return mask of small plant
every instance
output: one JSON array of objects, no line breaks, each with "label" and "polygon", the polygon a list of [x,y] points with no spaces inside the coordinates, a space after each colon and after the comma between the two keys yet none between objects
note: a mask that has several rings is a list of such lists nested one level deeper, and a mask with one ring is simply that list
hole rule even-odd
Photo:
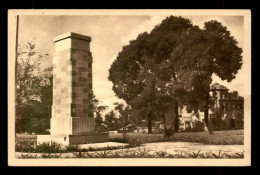
[{"label": "small plant", "polygon": [[211,154],[215,157],[213,158],[223,158],[223,154],[221,154],[221,149],[218,154],[218,155],[213,153]]},{"label": "small plant", "polygon": [[167,157],[168,153],[165,151],[158,151],[160,152],[156,152],[156,155],[163,158],[166,157]]},{"label": "small plant", "polygon": [[77,158],[81,158],[85,157],[85,153],[87,152],[83,151],[85,150],[79,149],[79,152],[72,152],[74,156],[75,155]]},{"label": "small plant", "polygon": [[232,158],[233,158],[233,155],[230,155],[226,153],[225,154],[224,152],[223,157]]},{"label": "small plant", "polygon": [[59,154],[55,154],[53,155],[50,153],[44,153],[40,156],[43,158],[60,158],[62,154],[63,153]]},{"label": "small plant", "polygon": [[22,154],[16,158],[23,159],[37,159],[37,154],[34,156],[30,154]]},{"label": "small plant", "polygon": [[129,147],[137,147],[142,145],[142,143],[140,139],[136,138],[130,138],[128,139]]},{"label": "small plant", "polygon": [[109,155],[111,151],[103,151],[99,152],[96,152],[96,158],[107,158]]},{"label": "small plant", "polygon": [[80,149],[79,145],[69,145],[67,146],[66,147],[66,151],[69,152],[78,152]]},{"label": "small plant", "polygon": [[62,152],[61,146],[62,145],[55,142],[43,142],[43,143],[36,145],[35,150],[35,152],[42,153],[58,153]]},{"label": "small plant", "polygon": [[233,157],[240,158],[244,158],[244,153],[235,153],[235,156]]},{"label": "small plant", "polygon": [[168,153],[167,158],[176,158],[176,155],[174,154],[169,154]]},{"label": "small plant", "polygon": [[138,156],[136,151],[130,151],[122,156],[125,158],[135,158],[139,157],[140,159],[139,154]]},{"label": "small plant", "polygon": [[182,150],[181,152],[177,152],[174,156],[174,157],[179,158],[188,158],[190,157],[184,154],[183,154]]},{"label": "small plant", "polygon": [[209,152],[208,153],[200,154],[200,158],[212,158],[211,154],[213,153]]},{"label": "small plant", "polygon": [[[95,151],[99,149],[89,146],[91,147],[89,147],[85,150],[90,151]],[[104,148],[103,147],[103,149],[104,149]]]},{"label": "small plant", "polygon": [[189,158],[198,158],[200,155],[200,149],[196,154],[195,152],[189,153],[184,153],[187,154]]},{"label": "small plant", "polygon": [[126,149],[122,149],[121,153],[120,151],[121,154],[119,154],[123,157],[128,157],[129,155],[129,149],[124,150]]},{"label": "small plant", "polygon": [[145,148],[142,150],[141,151],[140,147],[136,153],[138,157],[149,157],[152,156],[148,153],[152,150],[146,150]]},{"label": "small plant", "polygon": [[85,156],[88,158],[95,158],[95,153],[91,153],[85,152]]}]

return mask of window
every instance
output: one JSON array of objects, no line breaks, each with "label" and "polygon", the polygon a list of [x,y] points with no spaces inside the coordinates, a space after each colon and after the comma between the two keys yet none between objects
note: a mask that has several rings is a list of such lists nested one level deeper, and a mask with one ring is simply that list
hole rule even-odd
[{"label": "window", "polygon": [[235,108],[235,104],[232,104],[232,110],[233,110],[237,109]]},{"label": "window", "polygon": [[224,110],[225,108],[224,103],[221,103],[221,109]]},{"label": "window", "polygon": [[239,107],[241,111],[243,108],[243,104],[239,104]]},{"label": "window", "polygon": [[212,119],[211,120],[212,125],[215,129],[217,125],[216,124],[216,119],[214,118]]},{"label": "window", "polygon": [[228,111],[229,110],[228,105],[228,103],[225,103],[225,109]]},{"label": "window", "polygon": [[235,119],[230,119],[230,128],[235,128]]}]

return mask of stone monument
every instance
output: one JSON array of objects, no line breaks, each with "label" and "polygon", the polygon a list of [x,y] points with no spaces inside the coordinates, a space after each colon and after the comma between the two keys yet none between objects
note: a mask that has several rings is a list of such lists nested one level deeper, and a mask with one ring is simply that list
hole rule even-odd
[{"label": "stone monument", "polygon": [[55,47],[55,52],[53,60],[53,94],[52,115],[50,129],[51,135],[37,135],[37,143],[41,142],[52,141],[66,145],[71,144],[81,144],[103,142],[108,142],[108,133],[95,133],[95,118],[93,117],[92,104],[92,55],[90,51],[90,47],[91,37],[86,36],[70,32],[59,36],[54,39]]}]

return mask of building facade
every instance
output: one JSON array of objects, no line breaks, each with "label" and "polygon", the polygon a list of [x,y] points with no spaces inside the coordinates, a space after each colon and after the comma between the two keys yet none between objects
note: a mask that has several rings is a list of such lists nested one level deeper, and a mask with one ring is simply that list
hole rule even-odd
[{"label": "building facade", "polygon": [[[209,123],[214,129],[215,130],[236,129],[243,128],[244,120],[244,98],[240,96],[239,96],[237,91],[229,92],[229,88],[228,90],[225,86],[216,83],[211,86],[211,90],[210,95],[215,98],[214,99],[214,105],[209,111]],[[195,112],[185,105],[184,107],[179,107],[180,121],[180,130],[184,130],[190,127],[192,128],[195,122],[197,121],[205,123],[204,122],[204,112],[199,110]]]},{"label": "building facade", "polygon": [[234,129],[243,128],[244,120],[244,98],[240,96],[239,96],[237,91],[229,92],[229,88],[228,90],[225,86],[216,83],[212,85],[211,90],[212,95],[216,96],[214,104],[214,107],[212,108],[212,112],[209,116],[210,122],[213,128],[218,129],[216,130],[227,129]]}]

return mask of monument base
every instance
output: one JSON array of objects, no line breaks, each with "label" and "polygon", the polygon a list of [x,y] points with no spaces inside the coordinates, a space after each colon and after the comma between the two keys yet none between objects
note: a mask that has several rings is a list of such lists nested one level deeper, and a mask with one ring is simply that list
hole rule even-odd
[{"label": "monument base", "polygon": [[84,144],[96,143],[107,142],[109,141],[109,134],[107,133],[87,133],[89,134],[79,135],[37,135],[37,144],[45,142],[55,142],[59,144],[65,145]]}]

